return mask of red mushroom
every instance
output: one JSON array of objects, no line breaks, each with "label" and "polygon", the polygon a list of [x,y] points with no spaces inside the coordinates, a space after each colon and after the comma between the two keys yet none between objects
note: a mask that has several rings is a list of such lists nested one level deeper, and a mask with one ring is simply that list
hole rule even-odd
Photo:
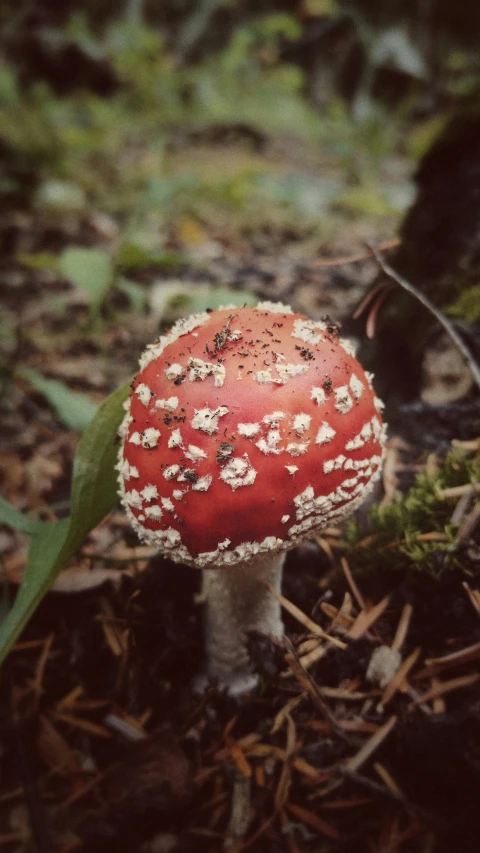
[{"label": "red mushroom", "polygon": [[171,560],[210,570],[205,573],[207,677],[215,679],[232,694],[246,692],[257,682],[246,648],[247,632],[254,629],[279,637],[284,633],[278,603],[265,587],[265,580],[279,590],[285,552],[310,534],[344,518],[360,505],[380,474],[384,433],[380,412],[382,405],[372,390],[371,379],[356,360],[350,344],[339,337],[335,326],[294,313],[289,306],[264,302],[255,307],[229,308],[198,314],[176,323],[172,330],[144,352],[121,429],[122,444],[118,468],[122,503],[142,541],[154,544]]}]

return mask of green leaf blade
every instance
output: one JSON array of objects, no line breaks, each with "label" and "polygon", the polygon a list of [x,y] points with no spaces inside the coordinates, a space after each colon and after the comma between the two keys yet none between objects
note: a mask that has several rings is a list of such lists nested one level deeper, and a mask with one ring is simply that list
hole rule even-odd
[{"label": "green leaf blade", "polygon": [[47,378],[32,368],[21,368],[17,374],[26,380],[35,390],[42,394],[55,411],[59,418],[68,428],[82,433],[89,425],[97,412],[98,408],[85,394],[73,391],[63,382]]},{"label": "green leaf blade", "polygon": [[76,552],[86,536],[109,512],[117,501],[117,490],[115,466],[117,454],[116,439],[119,426],[124,415],[123,403],[129,395],[131,385],[125,384],[107,398],[80,440],[75,458],[71,496],[71,516],[58,522],[32,522],[4,501],[0,499],[0,519],[12,526],[32,535],[27,566],[23,580],[13,606],[0,626],[0,663],[2,662],[60,571]]},{"label": "green leaf blade", "polygon": [[67,247],[60,257],[59,266],[59,271],[74,284],[85,292],[93,308],[98,308],[102,303],[113,281],[114,271],[112,260],[108,254],[102,250],[90,248]]}]

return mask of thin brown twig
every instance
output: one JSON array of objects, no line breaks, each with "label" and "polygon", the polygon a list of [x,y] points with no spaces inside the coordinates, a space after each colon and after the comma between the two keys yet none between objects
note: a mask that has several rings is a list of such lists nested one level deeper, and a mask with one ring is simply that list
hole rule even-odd
[{"label": "thin brown twig", "polygon": [[[319,260],[315,262],[315,267],[328,268],[364,261],[369,259],[369,253],[362,252],[354,255],[339,257],[339,258]],[[401,244],[401,241],[397,238],[381,243],[378,248],[385,251],[395,248]]]},{"label": "thin brown twig", "polygon": [[323,699],[319,688],[309,673],[304,668],[299,660],[292,643],[288,638],[284,638],[284,642],[288,652],[285,658],[287,663],[301,687],[310,697],[312,701],[324,719],[328,721],[335,732],[340,737],[346,742],[351,743],[351,739],[345,732],[339,724]]},{"label": "thin brown twig", "polygon": [[480,390],[480,366],[476,361],[472,354],[457,331],[453,323],[445,317],[441,311],[427,297],[405,278],[394,270],[382,257],[378,249],[373,245],[368,243],[367,245],[383,273],[389,278],[409,293],[421,303],[437,320],[443,327],[461,353],[469,368],[476,385]]}]

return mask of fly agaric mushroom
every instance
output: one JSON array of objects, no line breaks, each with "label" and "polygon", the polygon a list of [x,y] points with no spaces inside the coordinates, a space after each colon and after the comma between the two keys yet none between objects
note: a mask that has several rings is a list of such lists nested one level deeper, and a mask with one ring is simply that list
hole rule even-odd
[{"label": "fly agaric mushroom", "polygon": [[279,604],[267,588],[266,581],[279,591],[285,552],[307,536],[343,519],[362,503],[380,473],[385,428],[379,415],[383,405],[373,392],[370,375],[362,371],[349,342],[341,339],[335,326],[294,313],[289,306],[264,301],[255,307],[229,307],[184,318],[143,353],[120,433],[122,442],[118,464],[121,500],[142,541],[158,546],[160,552],[174,561],[205,569],[206,638],[207,656],[205,683],[212,678],[234,695],[252,690],[257,680],[247,650],[247,631],[256,630],[281,638],[283,630]]}]

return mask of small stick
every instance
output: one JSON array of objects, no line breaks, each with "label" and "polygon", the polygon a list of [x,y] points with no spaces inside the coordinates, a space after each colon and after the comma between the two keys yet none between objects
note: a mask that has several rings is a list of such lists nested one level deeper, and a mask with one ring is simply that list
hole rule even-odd
[{"label": "small stick", "polygon": [[354,581],[348,562],[343,556],[341,559],[341,566],[351,590],[357,602],[362,610],[366,610],[366,604],[355,581]]},{"label": "small stick", "polygon": [[345,635],[351,639],[360,639],[373,625],[380,617],[387,607],[390,601],[390,596],[388,595],[367,612],[362,610],[353,624]]},{"label": "small stick", "polygon": [[[328,268],[348,264],[355,263],[369,259],[369,254],[359,253],[358,254],[331,259],[327,259],[315,261],[315,266],[323,268]],[[378,248],[379,250],[384,251],[394,248],[400,245],[401,241],[397,238],[381,243]]]},{"label": "small stick", "polygon": [[421,651],[421,647],[417,647],[402,664],[389,683],[384,692],[380,703],[383,709],[390,700],[391,700],[418,659]]},{"label": "small stick", "polygon": [[373,734],[353,757],[343,766],[342,771],[356,772],[371,756],[379,747],[397,723],[397,716],[391,716],[387,722]]},{"label": "small stick", "polygon": [[377,248],[370,244],[367,244],[382,271],[389,278],[417,299],[437,320],[443,327],[463,356],[469,368],[476,385],[480,390],[480,368],[470,351],[457,331],[453,323],[445,317],[439,309],[420,291],[406,279],[398,273],[386,262],[383,259]]},{"label": "small stick", "polygon": [[286,610],[311,633],[315,634],[327,640],[331,643],[339,648],[344,649],[347,647],[345,643],[336,638],[329,635],[316,623],[307,616],[295,605],[282,595],[278,593],[268,582],[266,586],[270,593],[278,600],[282,607]]},{"label": "small stick", "polygon": [[302,666],[295,652],[293,645],[289,639],[285,637],[284,642],[288,652],[285,659],[303,690],[308,694],[324,719],[328,721],[337,735],[350,744],[350,739],[339,724],[323,699],[320,691],[317,685],[311,676]]},{"label": "small stick", "polygon": [[407,603],[404,607],[399,621],[394,639],[391,647],[395,650],[400,651],[406,637],[409,627],[413,611],[413,609],[411,605]]},{"label": "small stick", "polygon": [[480,674],[474,672],[473,674],[461,677],[444,682],[439,682],[431,689],[422,694],[416,698],[410,707],[422,703],[429,701],[437,697],[461,688],[467,687],[477,682],[480,678]]}]

